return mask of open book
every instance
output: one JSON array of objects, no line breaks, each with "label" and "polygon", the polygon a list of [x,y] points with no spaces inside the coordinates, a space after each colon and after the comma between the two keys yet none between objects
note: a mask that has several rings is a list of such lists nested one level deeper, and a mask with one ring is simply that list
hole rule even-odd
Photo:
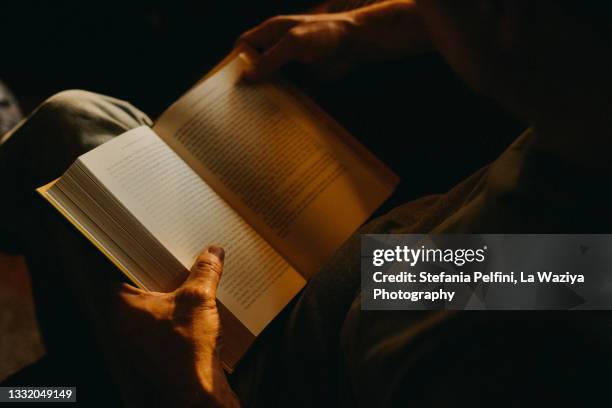
[{"label": "open book", "polygon": [[227,254],[218,292],[218,300],[224,332],[223,363],[231,371],[256,337],[302,288],[306,282],[393,191],[398,181],[394,174],[303,95],[278,78],[258,85],[244,85],[240,80],[241,73],[252,57],[236,52],[165,111],[152,129],[145,126],[128,131],[83,155],[60,178],[37,190],[91,241],[137,286],[152,291],[172,291],[183,282],[197,255],[209,244],[221,244]]}]

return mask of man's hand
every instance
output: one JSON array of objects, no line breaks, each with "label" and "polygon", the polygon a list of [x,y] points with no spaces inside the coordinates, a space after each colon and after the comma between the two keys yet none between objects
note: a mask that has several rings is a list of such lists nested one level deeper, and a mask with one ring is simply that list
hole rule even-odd
[{"label": "man's hand", "polygon": [[157,406],[165,405],[170,406],[207,406],[232,407],[240,404],[228,384],[220,360],[220,340],[221,326],[216,301],[216,292],[223,269],[224,250],[217,246],[211,246],[199,255],[187,280],[172,293],[149,292],[123,284],[118,298],[117,307],[118,330],[121,338],[116,340],[123,344],[121,351],[123,365],[131,367],[133,372],[128,379],[121,378],[128,403],[137,401],[136,406],[148,401]]},{"label": "man's hand", "polygon": [[390,59],[417,53],[430,48],[429,39],[413,1],[407,0],[396,0],[381,3],[348,12],[327,14],[279,16],[270,19],[245,33],[238,39],[238,43],[245,43],[260,52],[261,56],[252,69],[245,73],[245,79],[253,81],[264,79],[289,62],[296,62],[308,64],[327,77],[336,77],[347,71],[356,63],[369,60]]}]

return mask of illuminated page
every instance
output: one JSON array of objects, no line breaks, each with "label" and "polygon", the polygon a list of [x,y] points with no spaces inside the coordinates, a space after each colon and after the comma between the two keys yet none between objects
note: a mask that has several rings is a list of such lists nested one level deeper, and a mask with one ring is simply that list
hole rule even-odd
[{"label": "illuminated page", "polygon": [[394,175],[361,149],[345,135],[340,136],[331,125],[310,110],[280,82],[252,85],[240,84],[239,77],[247,61],[242,55],[231,60],[181,98],[161,116],[154,129],[195,171],[305,276],[312,276],[322,265],[391,193],[397,181]]},{"label": "illuminated page", "polygon": [[227,255],[218,293],[218,298],[254,335],[258,334],[304,285],[304,280],[282,257],[149,128],[144,126],[127,132],[82,156],[80,160],[100,182],[185,268],[185,274],[202,249],[211,244],[220,244],[225,248]]}]

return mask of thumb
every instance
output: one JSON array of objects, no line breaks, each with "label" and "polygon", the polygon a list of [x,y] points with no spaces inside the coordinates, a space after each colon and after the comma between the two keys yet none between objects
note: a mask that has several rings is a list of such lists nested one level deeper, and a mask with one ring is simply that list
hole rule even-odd
[{"label": "thumb", "polygon": [[225,256],[225,252],[223,248],[215,245],[211,245],[199,255],[192,267],[188,278],[184,286],[193,286],[198,287],[207,298],[211,300],[216,298],[216,293],[220,278],[223,271],[223,264]]}]

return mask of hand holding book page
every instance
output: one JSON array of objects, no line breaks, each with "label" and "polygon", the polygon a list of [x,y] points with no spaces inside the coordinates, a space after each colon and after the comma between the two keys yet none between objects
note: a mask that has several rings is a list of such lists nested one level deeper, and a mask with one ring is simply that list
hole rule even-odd
[{"label": "hand holding book page", "polygon": [[137,285],[151,291],[171,292],[179,286],[202,248],[211,244],[222,245],[226,251],[225,270],[217,295],[224,333],[223,361],[228,368],[232,368],[267,324],[276,316],[330,257],[391,193],[397,182],[396,176],[306,98],[281,80],[258,85],[243,85],[238,80],[248,60],[234,55],[181,98],[162,115],[153,130],[147,127],[133,129],[83,155],[57,180],[38,190],[44,196]]},{"label": "hand holding book page", "polygon": [[241,73],[252,56],[240,54],[182,97],[161,116],[154,129],[194,170],[304,276],[309,277],[316,273],[322,265],[388,196],[398,182],[396,176],[314,105],[300,96],[293,88],[278,79],[264,84],[248,85],[240,83]]},{"label": "hand holding book page", "polygon": [[140,126],[81,156],[80,161],[113,195],[166,250],[179,261],[182,266],[179,271],[162,269],[150,278],[154,283],[148,285],[149,289],[167,291],[174,289],[173,278],[190,269],[195,258],[205,245],[212,242],[221,244],[226,249],[225,273],[218,290],[218,299],[256,336],[276,314],[280,308],[284,307],[304,284],[304,279],[273,249],[222,199],[208,186],[149,128]]}]

